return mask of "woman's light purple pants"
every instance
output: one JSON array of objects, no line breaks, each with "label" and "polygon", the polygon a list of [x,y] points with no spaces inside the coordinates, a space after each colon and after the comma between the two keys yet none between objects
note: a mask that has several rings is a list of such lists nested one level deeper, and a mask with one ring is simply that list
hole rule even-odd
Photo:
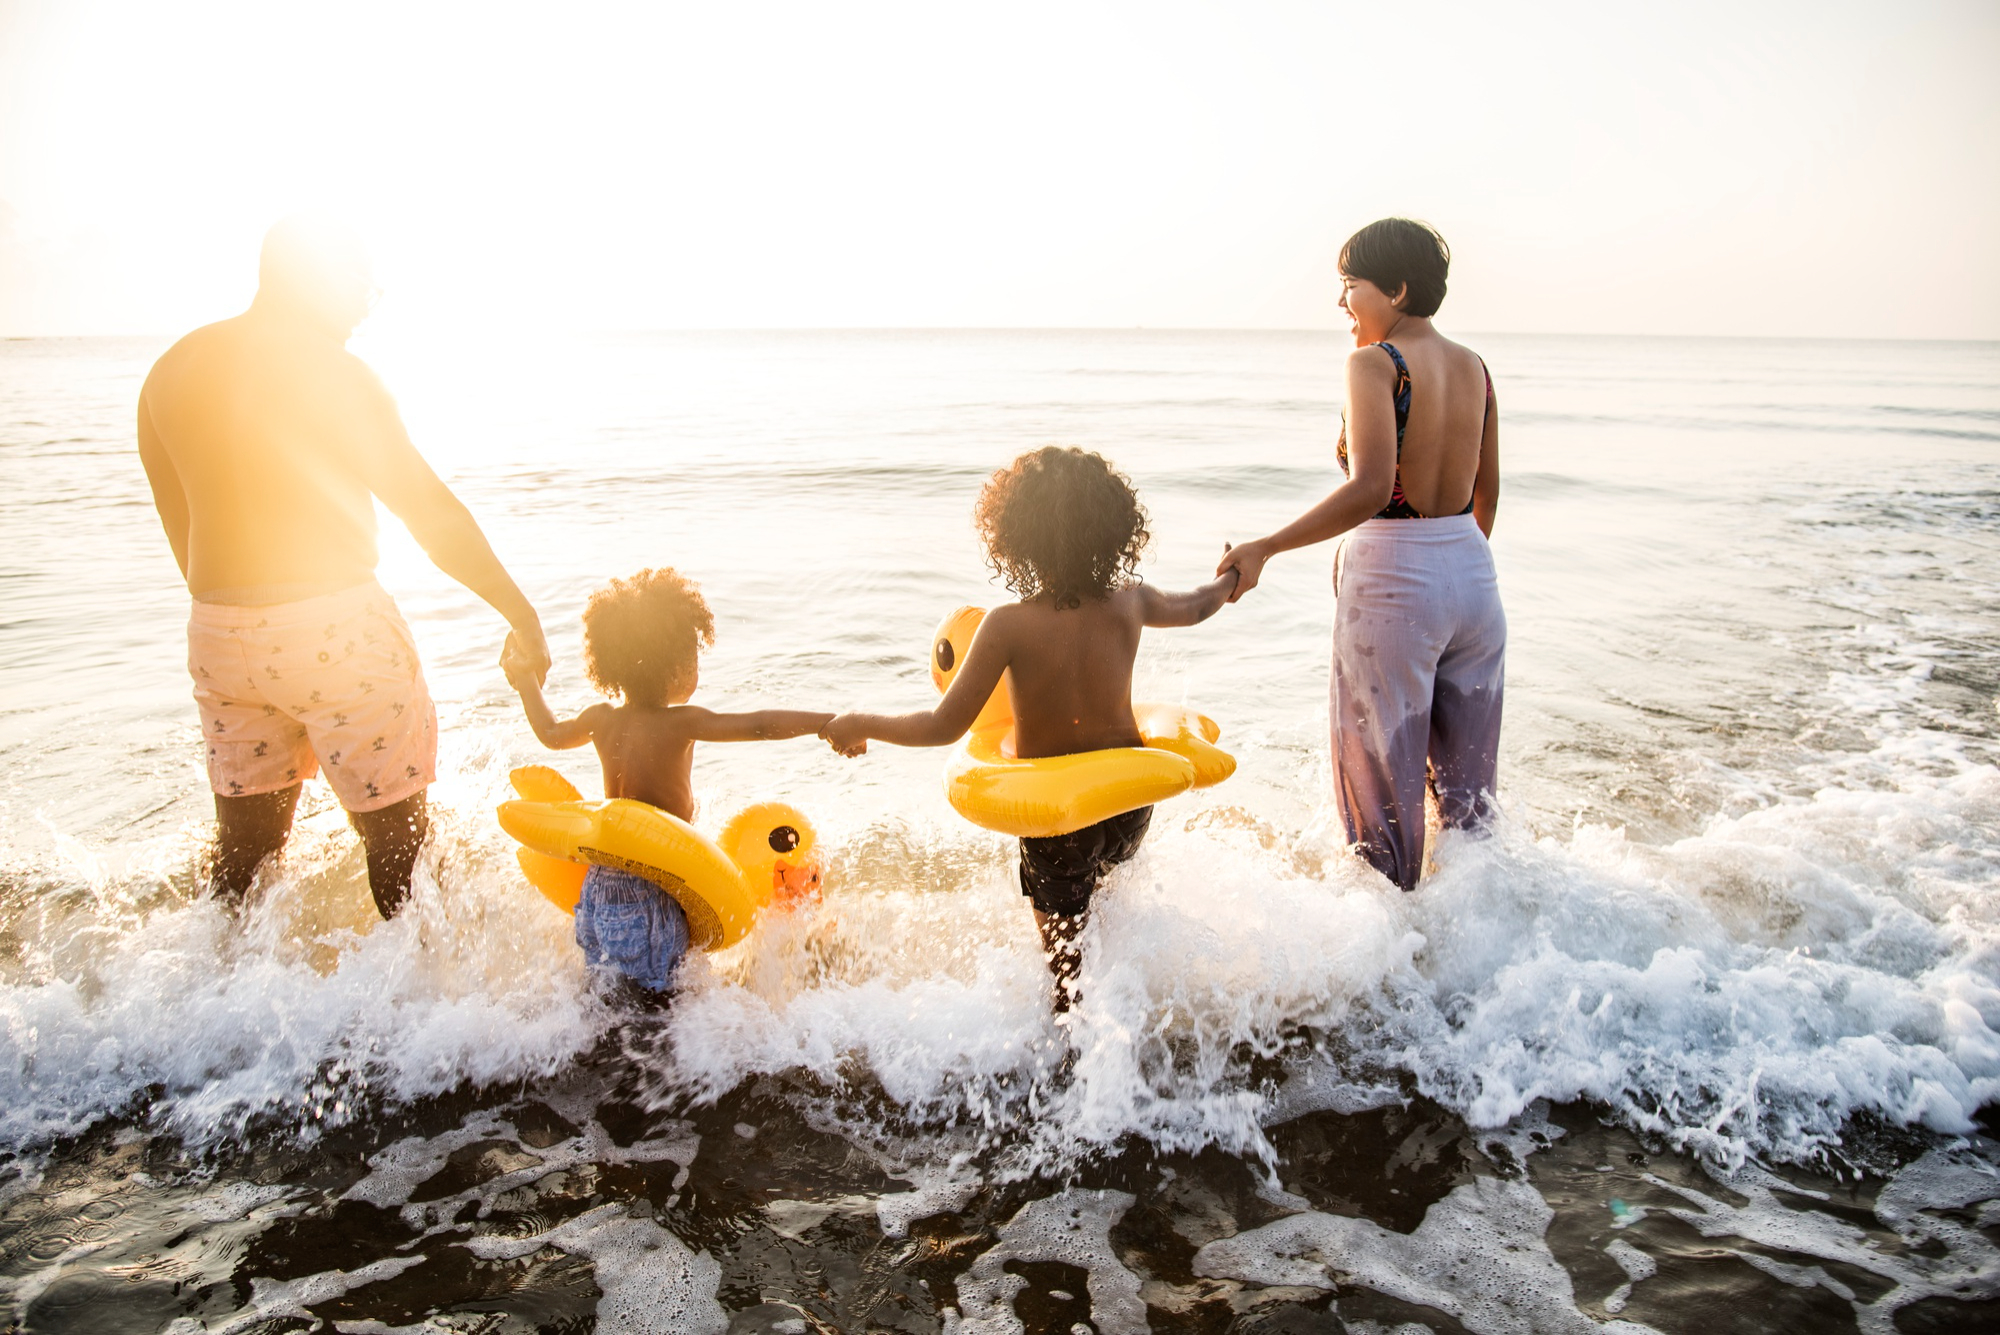
[{"label": "woman's light purple pants", "polygon": [[1349,839],[1370,863],[1405,890],[1414,888],[1424,863],[1426,776],[1436,791],[1443,826],[1463,829],[1480,824],[1490,812],[1502,711],[1506,625],[1489,545],[1470,514],[1426,519],[1371,519],[1348,533],[1335,559],[1336,600],[1330,706],[1335,789]]}]

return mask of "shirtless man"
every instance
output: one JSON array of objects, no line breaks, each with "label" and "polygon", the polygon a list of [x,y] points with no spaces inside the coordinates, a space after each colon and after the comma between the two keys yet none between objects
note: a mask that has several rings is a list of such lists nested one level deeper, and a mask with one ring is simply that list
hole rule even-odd
[{"label": "shirtless man", "polygon": [[413,447],[387,390],[344,343],[373,304],[367,257],[351,233],[305,219],[287,219],[273,228],[262,245],[258,293],[246,313],[191,332],[160,357],[145,382],[136,414],[139,451],[169,543],[193,597],[188,658],[205,739],[218,825],[212,892],[239,904],[263,861],[283,847],[302,783],[322,767],[363,841],[374,902],[385,919],[401,908],[428,824],[424,793],[435,776],[436,716],[408,626],[376,579],[376,498],[401,519],[436,564],[503,615],[530,670],[545,674],[550,659],[537,614],[497,559],[475,520]]}]

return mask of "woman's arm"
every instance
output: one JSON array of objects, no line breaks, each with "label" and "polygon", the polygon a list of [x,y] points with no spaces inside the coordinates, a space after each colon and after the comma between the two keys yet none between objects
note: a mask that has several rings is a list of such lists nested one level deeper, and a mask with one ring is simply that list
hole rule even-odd
[{"label": "woman's arm", "polygon": [[1011,640],[1007,630],[1007,608],[997,608],[983,619],[949,689],[933,709],[896,715],[848,713],[831,720],[820,734],[838,751],[847,756],[863,754],[870,738],[902,746],[926,747],[947,745],[964,735],[999,684],[1011,658]]},{"label": "woman's arm", "polygon": [[1347,432],[1351,473],[1349,479],[1304,514],[1267,536],[1229,547],[1217,568],[1218,575],[1234,568],[1242,577],[1228,600],[1233,603],[1257,585],[1265,562],[1279,553],[1323,542],[1356,526],[1386,506],[1393,492],[1396,474],[1394,403],[1394,364],[1384,351],[1373,347],[1354,350],[1346,362]]},{"label": "woman's arm", "polygon": [[1198,624],[1212,616],[1227,602],[1240,577],[1240,571],[1230,569],[1196,590],[1180,593],[1169,593],[1144,584],[1139,586],[1144,626],[1157,628],[1185,627]]},{"label": "woman's arm", "polygon": [[736,713],[722,713],[696,707],[683,707],[678,714],[690,740],[705,742],[738,742],[779,740],[819,734],[834,717],[834,713],[792,710],[767,710]]},{"label": "woman's arm", "polygon": [[1473,513],[1480,530],[1490,539],[1497,511],[1500,490],[1498,403],[1488,378],[1486,409],[1473,497]]}]

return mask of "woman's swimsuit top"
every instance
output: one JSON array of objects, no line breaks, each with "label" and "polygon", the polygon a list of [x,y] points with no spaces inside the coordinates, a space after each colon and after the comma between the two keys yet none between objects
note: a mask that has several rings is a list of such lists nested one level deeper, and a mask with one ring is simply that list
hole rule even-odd
[{"label": "woman's swimsuit top", "polygon": [[[1400,351],[1387,341],[1371,345],[1380,347],[1390,355],[1396,370],[1394,400],[1398,467],[1389,503],[1374,518],[1401,519],[1426,518],[1406,501],[1400,474],[1400,458],[1411,402],[1411,381],[1406,363]],[[1337,457],[1343,472],[1350,474],[1345,425],[1345,412],[1337,448]],[[1490,375],[1482,359],[1489,414],[1492,385]],[[1472,513],[1473,505],[1470,499],[1460,514]]]}]

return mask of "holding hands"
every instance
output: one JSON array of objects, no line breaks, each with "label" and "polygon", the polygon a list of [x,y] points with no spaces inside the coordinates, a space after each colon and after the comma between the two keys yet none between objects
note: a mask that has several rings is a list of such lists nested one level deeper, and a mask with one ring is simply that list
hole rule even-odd
[{"label": "holding hands", "polygon": [[504,642],[500,665],[510,685],[518,692],[532,686],[541,686],[551,663],[545,642],[538,647],[539,653],[524,647],[516,632],[510,631]]},{"label": "holding hands", "polygon": [[863,716],[851,712],[834,717],[818,735],[825,740],[842,756],[850,758],[865,754],[868,739]]},{"label": "holding hands", "polygon": [[1273,553],[1266,540],[1261,539],[1232,545],[1225,542],[1225,552],[1214,573],[1219,577],[1232,570],[1236,572],[1238,581],[1226,600],[1233,604],[1258,584],[1262,569]]}]

